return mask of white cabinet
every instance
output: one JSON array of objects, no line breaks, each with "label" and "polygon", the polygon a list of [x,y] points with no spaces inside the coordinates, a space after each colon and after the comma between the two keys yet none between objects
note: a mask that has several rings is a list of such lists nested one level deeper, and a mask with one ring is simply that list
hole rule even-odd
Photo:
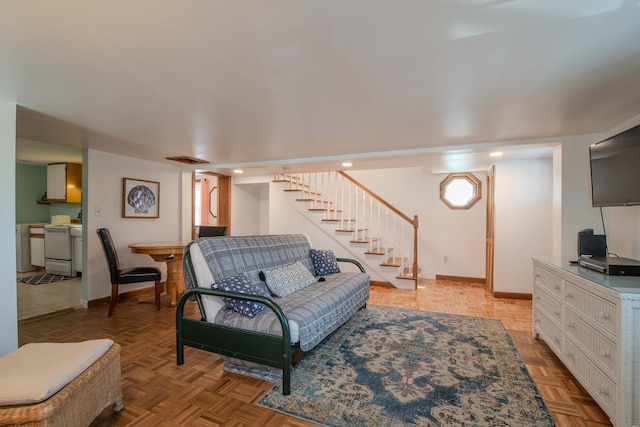
[{"label": "white cabinet", "polygon": [[49,164],[47,168],[47,200],[53,202],[81,203],[82,181],[82,165],[78,164],[61,163],[59,164]]},{"label": "white cabinet", "polygon": [[30,226],[30,253],[31,265],[39,267],[44,267],[45,265],[44,234],[44,229],[42,225],[40,226]]},{"label": "white cabinet", "polygon": [[577,266],[571,266],[565,258],[534,258],[533,335],[543,339],[608,415],[616,427],[640,426],[640,277],[609,276]]}]

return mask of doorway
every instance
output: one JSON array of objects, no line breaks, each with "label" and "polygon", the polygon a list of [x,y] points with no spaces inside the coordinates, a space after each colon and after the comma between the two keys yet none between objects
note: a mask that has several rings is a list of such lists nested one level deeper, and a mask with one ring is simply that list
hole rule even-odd
[{"label": "doorway", "polygon": [[[17,224],[50,224],[52,215],[68,215],[73,221],[81,217],[82,203],[50,203],[46,200],[48,163],[66,163],[83,164],[83,150],[17,137],[16,142],[15,210]],[[82,307],[83,286],[81,277],[74,277],[70,279],[37,285],[17,282],[17,308],[19,320],[43,315],[62,310]],[[35,263],[32,271],[17,272],[17,279],[45,274],[43,260]]]},{"label": "doorway", "polygon": [[230,208],[231,188],[231,181],[230,177],[211,173],[203,173],[193,172],[192,177],[192,239],[198,237],[198,229],[200,225],[222,225],[227,226],[227,235],[231,234]]}]

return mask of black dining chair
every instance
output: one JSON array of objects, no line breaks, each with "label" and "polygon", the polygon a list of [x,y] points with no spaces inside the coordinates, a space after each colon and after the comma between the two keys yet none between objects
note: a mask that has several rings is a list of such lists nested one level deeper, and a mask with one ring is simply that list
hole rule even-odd
[{"label": "black dining chair", "polygon": [[208,226],[202,225],[199,226],[198,237],[210,237],[225,236],[227,231],[227,225],[219,226]]},{"label": "black dining chair", "polygon": [[158,268],[152,267],[148,267],[120,268],[119,263],[118,256],[109,231],[107,228],[98,228],[97,232],[103,248],[109,269],[112,286],[111,296],[108,317],[112,315],[118,296],[119,285],[152,281],[155,281],[155,300],[158,310],[160,309],[161,279],[161,272]]}]

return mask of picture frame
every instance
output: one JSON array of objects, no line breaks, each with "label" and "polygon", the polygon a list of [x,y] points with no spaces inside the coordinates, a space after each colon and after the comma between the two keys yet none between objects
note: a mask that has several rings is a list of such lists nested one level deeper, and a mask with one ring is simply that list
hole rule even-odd
[{"label": "picture frame", "polygon": [[160,182],[129,178],[123,178],[122,218],[159,218],[160,186]]}]

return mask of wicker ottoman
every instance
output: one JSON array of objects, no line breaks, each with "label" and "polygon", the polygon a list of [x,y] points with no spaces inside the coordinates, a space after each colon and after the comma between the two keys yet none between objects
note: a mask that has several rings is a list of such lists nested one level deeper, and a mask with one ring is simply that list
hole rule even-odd
[{"label": "wicker ottoman", "polygon": [[[43,386],[41,390],[33,387],[13,387],[0,377],[0,406],[12,399],[25,400],[36,400],[39,393],[54,394],[38,403],[8,405],[0,407],[0,426],[14,425],[19,426],[88,426],[108,405],[113,405],[113,410],[117,412],[122,408],[121,373],[120,366],[120,346],[110,340],[95,340],[81,343],[65,343],[61,344],[41,343],[28,344],[29,348],[21,352],[22,348],[12,352],[21,357],[13,359],[23,372],[24,383],[30,382],[36,384],[43,375],[36,373],[39,369],[29,370],[25,363],[39,366],[50,363],[54,367],[56,362],[60,362],[61,357],[68,358],[76,368],[71,367],[70,382],[58,389],[44,389],[51,384]],[[76,361],[83,358],[89,366],[76,376],[74,370],[78,370]],[[10,390],[15,390],[14,396],[8,396],[2,389]],[[2,361],[11,354],[0,359],[0,372],[2,372]],[[24,363],[25,355],[32,361]],[[74,357],[69,358],[69,350],[71,349]],[[92,353],[82,355],[81,351]],[[57,352],[64,347],[64,351]],[[7,373],[6,362],[4,368]]]}]

